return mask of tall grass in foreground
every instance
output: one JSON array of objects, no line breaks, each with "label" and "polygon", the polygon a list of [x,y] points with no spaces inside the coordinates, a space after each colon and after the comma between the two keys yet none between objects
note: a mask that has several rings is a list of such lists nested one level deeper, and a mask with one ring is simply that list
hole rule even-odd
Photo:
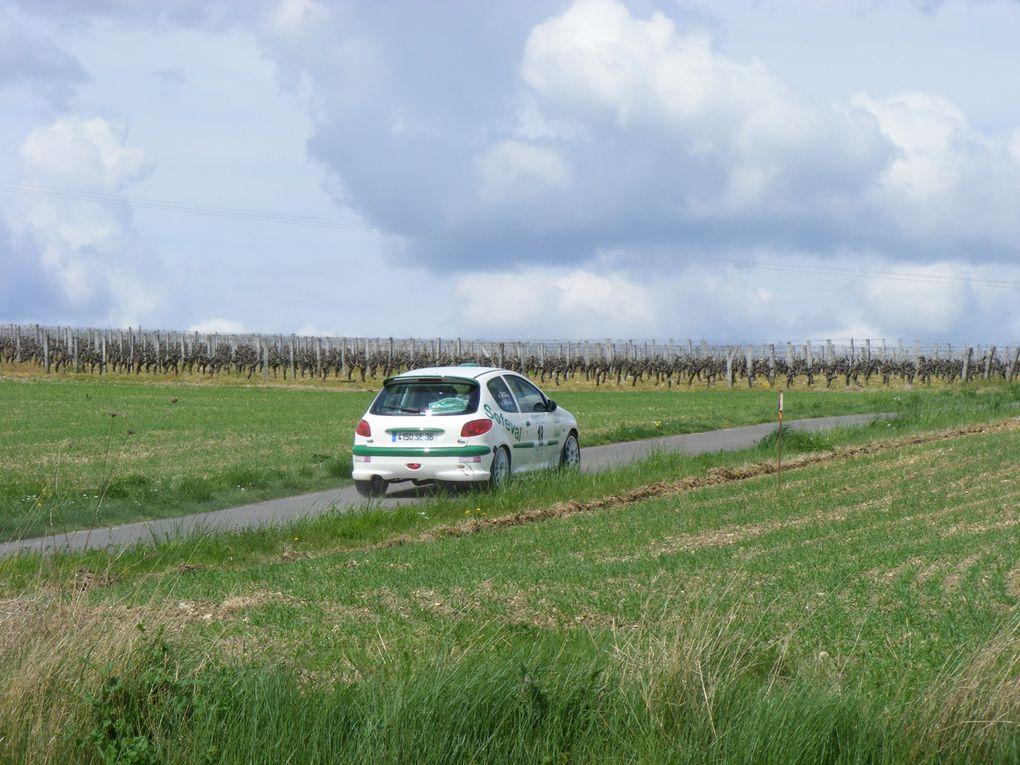
[{"label": "tall grass in foreground", "polygon": [[677,614],[652,613],[636,627],[604,630],[536,631],[524,640],[508,625],[492,624],[467,645],[442,638],[422,655],[390,655],[369,672],[344,679],[308,675],[269,656],[241,659],[202,651],[179,631],[172,610],[147,612],[159,624],[137,625],[130,609],[85,607],[82,601],[37,597],[0,603],[0,618],[27,628],[0,632],[0,760],[7,762],[205,763],[216,762],[452,762],[558,763],[579,762],[930,763],[1019,761],[1020,655],[1016,618],[985,643],[963,651],[928,687],[898,687],[880,698],[849,681],[822,655],[813,663],[792,664],[786,649],[797,633],[768,634],[769,608],[711,606]]}]

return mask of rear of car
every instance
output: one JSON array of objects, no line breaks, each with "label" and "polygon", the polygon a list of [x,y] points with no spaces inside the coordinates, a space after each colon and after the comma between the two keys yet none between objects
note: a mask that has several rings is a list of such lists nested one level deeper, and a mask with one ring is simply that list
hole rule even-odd
[{"label": "rear of car", "polygon": [[483,437],[492,429],[492,420],[479,413],[482,391],[479,381],[472,377],[440,370],[422,370],[388,379],[356,430],[353,452],[353,477],[360,492],[368,497],[384,494],[386,484],[395,481],[412,481],[416,483],[480,481],[488,480],[493,450]]},{"label": "rear of car", "polygon": [[353,477],[359,493],[370,498],[384,495],[388,483],[410,481],[418,485],[434,482],[456,484],[487,482],[498,486],[512,475],[559,466],[576,469],[581,464],[576,420],[521,374],[504,369],[467,365],[460,367],[439,367],[415,370],[388,379],[356,429],[353,450]]}]

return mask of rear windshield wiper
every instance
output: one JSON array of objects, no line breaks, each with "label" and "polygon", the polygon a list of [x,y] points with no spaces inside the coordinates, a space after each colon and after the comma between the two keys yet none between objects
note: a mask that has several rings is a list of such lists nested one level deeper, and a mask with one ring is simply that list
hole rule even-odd
[{"label": "rear windshield wiper", "polygon": [[417,414],[421,413],[421,409],[410,408],[395,406],[388,405],[381,408],[392,411],[397,411],[402,413]]}]

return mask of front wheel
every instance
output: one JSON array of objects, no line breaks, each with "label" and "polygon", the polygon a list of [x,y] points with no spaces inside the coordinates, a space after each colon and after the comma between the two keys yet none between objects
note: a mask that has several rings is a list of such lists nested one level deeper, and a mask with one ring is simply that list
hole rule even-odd
[{"label": "front wheel", "polygon": [[574,433],[570,433],[565,440],[561,451],[560,460],[560,467],[564,469],[570,469],[574,470],[579,469],[581,460],[580,449],[578,439]]},{"label": "front wheel", "polygon": [[496,488],[505,485],[510,477],[510,458],[508,450],[504,447],[497,447],[495,451],[490,469],[490,477],[489,482],[491,487]]}]

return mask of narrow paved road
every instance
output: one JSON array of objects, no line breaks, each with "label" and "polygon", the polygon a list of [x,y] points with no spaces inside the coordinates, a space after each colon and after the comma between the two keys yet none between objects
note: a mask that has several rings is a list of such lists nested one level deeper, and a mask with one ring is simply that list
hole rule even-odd
[{"label": "narrow paved road", "polygon": [[[22,540],[0,544],[0,558],[22,551],[49,552],[66,550],[77,551],[102,548],[119,549],[139,543],[149,543],[197,532],[239,529],[282,524],[299,518],[317,515],[334,508],[350,509],[367,506],[367,501],[359,496],[353,486],[278,499],[217,511]],[[582,469],[588,473],[632,463],[656,451],[675,451],[690,455],[743,450],[751,447],[776,428],[773,423],[585,448],[582,452]],[[893,416],[885,414],[866,414],[787,421],[790,430],[823,431],[838,427],[865,425],[877,418]],[[376,507],[394,507],[420,500],[419,491],[393,491],[384,499],[371,502]]]}]

